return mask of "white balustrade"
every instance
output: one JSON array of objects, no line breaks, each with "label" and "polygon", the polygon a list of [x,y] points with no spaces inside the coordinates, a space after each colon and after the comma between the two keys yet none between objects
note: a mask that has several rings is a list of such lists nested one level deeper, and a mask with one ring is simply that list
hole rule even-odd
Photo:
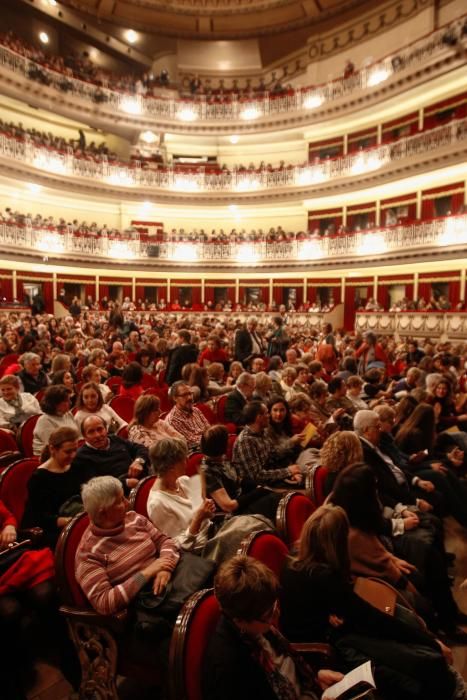
[{"label": "white balustrade", "polygon": [[379,335],[395,335],[400,338],[432,338],[437,340],[458,339],[467,339],[467,313],[458,311],[409,311],[391,312],[387,311],[375,312],[362,311],[356,313],[355,328],[357,332],[371,331]]},{"label": "white balustrade", "polygon": [[232,93],[224,96],[214,96],[196,95],[181,99],[172,89],[155,96],[143,96],[101,86],[47,68],[5,46],[0,46],[0,63],[4,69],[37,81],[48,87],[93,103],[109,114],[116,113],[139,115],[160,120],[184,122],[204,121],[209,122],[250,121],[293,112],[305,112],[319,107],[322,103],[341,99],[360,90],[371,90],[394,75],[412,68],[416,70],[436,54],[449,50],[442,38],[448,31],[454,31],[459,42],[465,42],[465,36],[460,29],[463,18],[459,18],[423,38],[395,51],[391,55],[364,68],[346,78],[338,78],[322,85],[287,90],[279,94],[264,92],[260,95],[249,98]]}]

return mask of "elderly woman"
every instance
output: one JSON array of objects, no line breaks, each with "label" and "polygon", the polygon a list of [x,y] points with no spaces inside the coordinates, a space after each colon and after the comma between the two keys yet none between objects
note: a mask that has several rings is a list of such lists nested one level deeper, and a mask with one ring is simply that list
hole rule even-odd
[{"label": "elderly woman", "polygon": [[18,359],[23,368],[17,375],[22,386],[22,390],[29,393],[34,394],[44,388],[48,385],[48,378],[41,366],[41,356],[32,352],[26,352]]},{"label": "elderly woman", "polygon": [[179,560],[178,546],[171,539],[156,529],[147,519],[133,511],[127,512],[128,503],[124,496],[122,485],[114,476],[95,477],[82,487],[81,493],[84,507],[91,521],[82,538],[76,554],[76,578],[92,606],[100,614],[111,615],[127,607],[145,585],[150,584],[155,595],[159,595],[166,587]]},{"label": "elderly woman", "polygon": [[33,454],[39,456],[48,443],[51,433],[55,430],[62,427],[67,427],[76,429],[77,425],[70,410],[70,391],[62,385],[48,387],[41,403],[43,413],[40,417],[35,426],[33,434]]},{"label": "elderly woman", "polygon": [[27,392],[20,392],[20,383],[17,377],[13,375],[6,375],[0,379],[0,393],[2,398],[0,400],[0,428],[4,428],[16,432],[17,428],[28,418],[32,415],[36,415],[41,413],[41,409],[38,401],[33,395]]},{"label": "elderly woman", "polygon": [[174,428],[160,418],[161,413],[160,408],[160,400],[158,396],[149,394],[140,396],[136,402],[134,409],[134,416],[129,427],[129,440],[143,445],[149,449],[151,447],[160,440],[164,438],[178,438],[185,441],[182,435]]},{"label": "elderly woman", "polygon": [[178,438],[164,438],[157,442],[150,450],[150,457],[152,466],[155,472],[159,477],[151,489],[147,503],[147,510],[149,517],[156,527],[170,536],[185,550],[202,550],[208,540],[209,520],[215,509],[215,504],[211,499],[201,499],[199,481],[186,476],[186,468],[188,452],[185,441]]},{"label": "elderly woman", "polygon": [[203,700],[237,700],[242,697],[272,700],[286,698],[296,698],[316,700],[321,696],[322,689],[340,680],[343,676],[339,672],[324,670],[318,672],[317,677],[300,656],[296,654],[275,627],[277,623],[279,584],[273,572],[262,563],[250,557],[238,555],[223,563],[215,577],[215,592],[222,614],[206,651],[202,676]]}]

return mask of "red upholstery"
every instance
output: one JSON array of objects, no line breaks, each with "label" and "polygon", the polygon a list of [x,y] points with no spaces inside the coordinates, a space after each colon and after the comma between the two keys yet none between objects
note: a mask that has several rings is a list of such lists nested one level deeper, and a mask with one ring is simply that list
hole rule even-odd
[{"label": "red upholstery", "polygon": [[315,469],[312,476],[313,480],[313,499],[317,506],[323,505],[326,497],[324,489],[325,484],[328,473],[328,468],[319,464]]},{"label": "red upholstery", "polygon": [[144,373],[143,376],[141,383],[144,388],[146,389],[154,386],[158,386],[157,379],[153,376],[147,373]]},{"label": "red upholstery", "polygon": [[209,423],[211,425],[215,425],[218,421],[216,415],[212,409],[207,404],[202,402],[197,402],[196,406],[203,414]]},{"label": "red upholstery", "polygon": [[16,364],[18,359],[19,355],[15,353],[11,353],[6,355],[1,359],[0,364],[0,379],[4,374],[6,369],[11,365]]},{"label": "red upholstery", "polygon": [[188,459],[186,473],[189,477],[191,477],[199,473],[199,469],[204,456],[202,453],[193,453]]},{"label": "red upholstery", "polygon": [[18,443],[23,454],[27,457],[33,457],[33,435],[35,426],[40,416],[38,415],[31,416],[21,425],[18,436]]},{"label": "red upholstery", "polygon": [[276,535],[269,532],[261,531],[254,534],[247,540],[242,548],[242,553],[251,556],[265,564],[269,568],[279,577],[285,561],[289,554],[289,551],[285,543]]},{"label": "red upholstery", "polygon": [[80,608],[90,608],[88,601],[76,580],[75,575],[75,560],[76,552],[83,534],[89,523],[89,518],[87,513],[80,513],[65,527],[61,534],[57,545],[56,554],[56,570],[60,596],[63,604]]},{"label": "red upholstery", "polygon": [[14,437],[10,432],[6,430],[0,429],[0,454],[7,452],[18,452],[18,446],[16,441]]},{"label": "red upholstery", "polygon": [[163,412],[168,412],[172,408],[172,404],[170,399],[168,395],[168,387],[151,386],[144,391],[144,395],[154,395],[158,397],[160,401],[160,410]]},{"label": "red upholstery", "polygon": [[128,432],[129,434],[128,427],[126,426],[124,426],[118,430],[117,433],[118,436],[124,438],[124,439],[128,439]]},{"label": "red upholstery", "polygon": [[111,400],[109,405],[113,408],[120,417],[128,423],[132,420],[133,416],[134,408],[135,401],[129,397],[121,396],[114,396]]},{"label": "red upholstery", "polygon": [[232,460],[233,454],[233,450],[235,442],[237,438],[237,434],[229,434],[228,438],[228,442],[226,456],[228,460]]},{"label": "red upholstery", "polygon": [[224,394],[218,399],[216,407],[217,411],[217,417],[220,422],[224,424],[225,424],[225,406],[227,399],[227,394]]},{"label": "red upholstery", "polygon": [[193,595],[184,606],[178,618],[170,646],[170,665],[169,676],[172,687],[171,697],[186,700],[203,700],[201,690],[201,679],[203,663],[203,657],[208,643],[216,627],[220,614],[219,606],[212,590],[203,590]]},{"label": "red upholstery", "polygon": [[129,504],[131,509],[148,518],[147,506],[147,502],[151,488],[157,479],[157,476],[151,475],[141,480],[137,486],[131,491],[129,498]]},{"label": "red upholstery", "polygon": [[[40,403],[44,397],[45,393],[45,389],[42,389],[37,392],[34,395],[38,402]],[[76,384],[75,387],[75,392],[78,393],[80,393],[79,392],[76,387]]]},{"label": "red upholstery", "polygon": [[278,510],[278,528],[279,532],[289,546],[292,546],[299,540],[303,526],[306,521],[316,508],[312,500],[308,497],[299,493],[287,493],[281,500]]},{"label": "red upholstery", "polygon": [[39,465],[39,459],[36,457],[21,459],[7,467],[0,477],[0,498],[8,509],[15,517],[19,526],[23,517],[27,496],[27,484],[32,474]]},{"label": "red upholstery", "polygon": [[120,376],[111,376],[106,380],[105,384],[111,389],[113,393],[116,393],[122,383],[122,377]]}]

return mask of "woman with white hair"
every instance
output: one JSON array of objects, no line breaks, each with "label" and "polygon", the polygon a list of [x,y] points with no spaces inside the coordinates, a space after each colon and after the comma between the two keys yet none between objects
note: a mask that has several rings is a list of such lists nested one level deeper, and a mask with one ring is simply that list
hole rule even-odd
[{"label": "woman with white hair", "polygon": [[83,485],[81,492],[84,507],[91,521],[81,540],[76,556],[76,578],[92,606],[99,614],[110,615],[127,607],[143,587],[150,583],[155,595],[159,595],[166,587],[179,560],[178,548],[174,541],[155,528],[150,521],[133,511],[127,512],[128,505],[120,481],[113,476],[95,477]]}]

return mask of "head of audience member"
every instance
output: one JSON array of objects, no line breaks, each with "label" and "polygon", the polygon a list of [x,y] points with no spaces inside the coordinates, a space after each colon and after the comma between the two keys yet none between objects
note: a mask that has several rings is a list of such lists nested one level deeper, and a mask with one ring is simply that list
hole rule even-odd
[{"label": "head of audience member", "polygon": [[101,391],[100,390],[98,384],[91,382],[87,382],[82,387],[77,399],[76,406],[77,409],[84,410],[90,413],[96,413],[101,409],[104,403]]},{"label": "head of audience member", "polygon": [[328,389],[326,384],[322,381],[315,381],[310,387],[310,399],[320,406],[324,406],[328,397]]},{"label": "head of audience member", "polygon": [[416,406],[411,414],[400,427],[397,433],[397,442],[402,444],[404,440],[412,435],[415,431],[419,431],[424,437],[425,443],[429,448],[433,447],[436,434],[436,414],[433,406],[426,403],[421,403]]},{"label": "head of audience member", "polygon": [[315,360],[309,363],[309,371],[315,381],[321,379],[324,373],[323,366],[321,362],[317,360]]},{"label": "head of audience member", "polygon": [[84,419],[81,425],[81,430],[83,437],[88,445],[97,450],[103,450],[107,449],[109,442],[107,426],[104,419],[97,415],[90,415]]},{"label": "head of audience member", "polygon": [[249,332],[252,333],[256,330],[258,323],[257,319],[254,317],[249,317],[246,322],[246,327]]},{"label": "head of audience member", "polygon": [[282,371],[282,380],[285,385],[289,387],[292,387],[297,377],[297,372],[295,368],[290,366],[285,366]]},{"label": "head of audience member", "polygon": [[0,337],[0,356],[2,357],[11,353],[12,351],[10,344],[5,334],[3,337]]},{"label": "head of audience member", "polygon": [[350,376],[347,380],[346,385],[347,389],[347,393],[351,396],[358,398],[361,394],[364,383],[361,377],[356,375],[354,376]]},{"label": "head of audience member", "polygon": [[244,406],[242,412],[243,422],[252,432],[262,434],[269,424],[269,413],[266,405],[259,401],[251,401]]},{"label": "head of audience member", "polygon": [[20,358],[20,362],[24,368],[26,373],[33,377],[37,377],[41,370],[41,360],[40,356],[36,353],[30,352],[25,352]]},{"label": "head of audience member", "polygon": [[72,393],[74,393],[74,381],[73,376],[70,371],[66,370],[60,370],[55,373],[51,381],[51,385],[64,385]]},{"label": "head of audience member", "polygon": [[185,475],[186,471],[188,452],[185,440],[178,438],[163,438],[156,443],[150,448],[149,453],[151,464],[155,474],[162,480],[176,480],[181,476]]},{"label": "head of audience member", "polygon": [[380,423],[380,418],[376,412],[368,409],[369,410],[361,410],[356,413],[353,421],[354,429],[358,436],[366,440],[376,447],[379,444],[381,428]]},{"label": "head of audience member", "polygon": [[107,530],[113,530],[124,523],[126,514],[128,507],[128,502],[124,495],[122,484],[117,478],[110,476],[99,476],[91,479],[81,487],[81,493],[84,509],[87,513],[91,522],[100,529]]},{"label": "head of audience member", "polygon": [[374,412],[378,415],[380,422],[380,433],[386,433],[391,434],[394,427],[396,414],[395,410],[390,406],[382,404],[384,405],[379,405],[374,408]]},{"label": "head of audience member", "polygon": [[107,360],[107,354],[104,350],[100,348],[95,348],[97,349],[92,350],[88,358],[88,363],[94,365],[99,368],[104,368]]},{"label": "head of audience member", "polygon": [[244,396],[247,401],[250,400],[254,392],[255,386],[255,379],[250,373],[246,372],[242,372],[238,378],[236,384],[237,389]]},{"label": "head of audience member", "polygon": [[188,384],[196,400],[205,399],[208,395],[209,374],[207,368],[196,366],[193,367],[188,380]]},{"label": "head of audience member", "polygon": [[377,342],[377,337],[373,332],[369,331],[367,331],[364,335],[364,342],[369,346],[375,346]]},{"label": "head of audience member", "polygon": [[296,365],[298,362],[298,355],[297,351],[293,348],[290,348],[286,350],[285,356],[285,360],[288,365]]},{"label": "head of audience member", "polygon": [[214,591],[220,607],[225,616],[235,624],[244,634],[254,637],[264,634],[269,630],[277,614],[277,603],[279,591],[279,583],[274,573],[265,565],[256,559],[242,555],[237,555],[222,563],[215,577]]},{"label": "head of audience member", "polygon": [[349,466],[339,473],[330,498],[332,503],[343,508],[348,518],[350,526],[370,534],[381,534],[384,530],[384,522],[382,516],[381,505],[378,494],[376,477],[372,469],[364,463],[358,463]]},{"label": "head of audience member", "polygon": [[338,377],[333,377],[330,381],[328,385],[328,391],[331,396],[336,399],[343,398],[346,394],[346,383],[342,378]]},{"label": "head of audience member", "polygon": [[16,400],[20,392],[20,383],[18,378],[14,375],[4,375],[0,380],[0,392],[1,396],[4,400],[8,402],[12,402]]},{"label": "head of audience member", "polygon": [[123,357],[124,353],[124,349],[123,345],[121,341],[114,341],[112,344],[111,350],[111,354],[117,356],[122,355]]},{"label": "head of audience member", "polygon": [[172,400],[177,408],[187,413],[192,413],[194,400],[193,397],[193,393],[189,385],[182,380],[172,383],[169,392],[169,396]]},{"label": "head of audience member", "polygon": [[308,422],[310,419],[310,412],[312,407],[312,403],[310,398],[306,393],[300,392],[295,394],[292,398],[288,403],[291,413],[294,416],[303,422]]},{"label": "head of audience member", "polygon": [[230,365],[229,372],[229,376],[235,381],[233,382],[237,382],[239,377],[244,371],[244,369],[242,363],[238,361],[233,361]]},{"label": "head of audience member", "polygon": [[211,362],[207,368],[208,380],[214,382],[219,385],[223,384],[224,376],[225,372],[224,367],[222,363],[216,362]]},{"label": "head of audience member", "polygon": [[49,435],[47,447],[46,445],[41,456],[43,461],[51,459],[59,469],[64,469],[70,465],[76,454],[78,447],[78,431],[69,427],[63,427],[55,430]]},{"label": "head of audience member", "polygon": [[310,572],[316,567],[324,565],[328,566],[334,571],[339,571],[350,577],[350,563],[348,547],[349,522],[344,509],[331,503],[320,506],[307,520],[303,526],[299,541],[298,552],[292,566],[296,569]]},{"label": "head of audience member", "polygon": [[269,360],[268,367],[268,371],[269,373],[274,372],[280,372],[283,366],[283,361],[281,357],[277,355],[273,355]]},{"label": "head of audience member", "polygon": [[353,375],[357,375],[358,368],[357,367],[357,363],[354,357],[348,356],[342,360],[341,367],[342,371],[349,372]]},{"label": "head of audience member", "polygon": [[134,407],[134,414],[132,422],[133,425],[140,425],[150,430],[158,421],[161,414],[160,407],[160,400],[158,396],[149,394],[147,395],[141,395],[137,400]]},{"label": "head of audience member", "polygon": [[122,385],[127,389],[135,386],[141,384],[144,374],[143,369],[139,363],[135,362],[131,362],[123,368],[122,379]]},{"label": "head of audience member", "polygon": [[301,385],[308,385],[309,380],[310,376],[308,365],[302,363],[298,363],[295,367],[297,374],[296,382]]},{"label": "head of audience member", "polygon": [[268,403],[269,421],[270,429],[279,434],[285,434],[290,437],[293,433],[291,412],[288,404],[286,400],[279,396],[272,396]]},{"label": "head of audience member", "polygon": [[178,332],[177,341],[177,345],[186,345],[191,343],[191,336],[189,331],[184,329],[183,329]]},{"label": "head of audience member", "polygon": [[329,436],[324,443],[320,451],[320,464],[327,468],[328,472],[335,473],[340,472],[348,466],[354,463],[361,462],[363,458],[363,452],[361,442],[354,432],[345,430],[345,431],[336,432]]},{"label": "head of audience member", "polygon": [[434,384],[431,392],[435,400],[436,401],[442,403],[449,403],[452,398],[452,385],[450,381],[445,378],[441,378]]},{"label": "head of audience member", "polygon": [[63,385],[52,385],[46,388],[45,392],[40,405],[44,414],[55,416],[64,416],[70,409],[70,390]]},{"label": "head of audience member", "polygon": [[255,396],[263,400],[269,400],[272,387],[272,380],[266,372],[262,371],[255,375]]},{"label": "head of audience member", "polygon": [[261,357],[256,357],[251,360],[250,365],[250,371],[252,374],[256,374],[262,372],[264,372],[265,367],[265,363],[263,358]]},{"label": "head of audience member", "polygon": [[101,373],[100,369],[96,366],[92,364],[88,364],[87,366],[83,368],[81,377],[83,382],[87,383],[88,382],[92,382],[99,385],[101,380]]},{"label": "head of audience member", "polygon": [[221,460],[226,453],[228,448],[228,429],[223,425],[218,424],[211,426],[204,431],[201,440],[201,449],[202,453],[211,459],[217,461]]},{"label": "head of audience member", "polygon": [[411,367],[407,372],[406,377],[406,381],[410,389],[417,387],[422,379],[423,375],[422,371],[416,367]]}]

